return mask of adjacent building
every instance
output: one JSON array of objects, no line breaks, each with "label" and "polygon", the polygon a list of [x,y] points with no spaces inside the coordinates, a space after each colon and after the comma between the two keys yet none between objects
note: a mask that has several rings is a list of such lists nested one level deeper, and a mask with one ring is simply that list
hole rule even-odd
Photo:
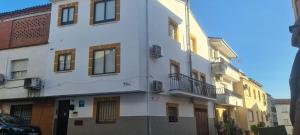
[{"label": "adjacent building", "polygon": [[274,127],[278,126],[277,114],[276,107],[275,99],[269,94],[267,92],[267,99],[268,109],[268,113],[267,117],[269,122],[270,127]]},{"label": "adjacent building", "polygon": [[278,125],[282,125],[285,126],[286,130],[288,134],[288,135],[292,135],[293,133],[293,127],[290,120],[290,99],[276,99],[275,102],[276,109],[278,122]]},{"label": "adjacent building", "polygon": [[238,108],[237,110],[240,115],[239,122],[240,127],[247,131],[251,134],[251,126],[253,125],[257,125],[261,123],[262,123],[266,126],[270,126],[268,120],[269,119],[268,115],[267,94],[263,89],[263,87],[261,84],[245,75],[244,73],[240,72],[240,81],[241,82],[235,83],[234,88],[237,89],[242,96],[243,98],[244,107],[242,108]]},{"label": "adjacent building", "polygon": [[232,60],[237,58],[237,55],[231,47],[227,44],[223,38],[217,37],[211,37],[209,38],[210,48],[210,59],[212,66],[212,71],[213,81],[216,87],[217,93],[216,115],[217,121],[222,122],[224,121],[224,117],[230,118],[234,120],[237,124],[238,126],[239,119],[239,115],[236,110],[239,107],[243,107],[243,99],[242,95],[240,95],[238,90],[234,88],[234,84],[240,81],[240,79],[239,70],[232,65]]},{"label": "adjacent building", "polygon": [[[51,5],[44,5],[0,14],[0,89],[0,112],[18,116],[23,118],[27,124],[30,124],[41,127],[43,135],[52,135],[53,123],[53,116],[55,112],[54,107],[54,99],[50,97],[43,97],[45,91],[39,89],[43,87],[44,80],[46,79],[46,75],[48,44],[50,21]],[[27,85],[27,89],[24,88],[24,84],[27,84],[30,79],[25,82],[26,78],[40,78],[35,80],[40,83],[34,87]]]}]

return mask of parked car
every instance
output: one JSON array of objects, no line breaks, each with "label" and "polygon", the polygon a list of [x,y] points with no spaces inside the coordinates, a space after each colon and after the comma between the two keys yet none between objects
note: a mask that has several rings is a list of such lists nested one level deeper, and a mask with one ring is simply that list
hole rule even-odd
[{"label": "parked car", "polygon": [[4,114],[0,114],[0,135],[41,135],[41,131],[40,128],[24,124],[24,121],[21,119],[20,118],[9,115]]}]

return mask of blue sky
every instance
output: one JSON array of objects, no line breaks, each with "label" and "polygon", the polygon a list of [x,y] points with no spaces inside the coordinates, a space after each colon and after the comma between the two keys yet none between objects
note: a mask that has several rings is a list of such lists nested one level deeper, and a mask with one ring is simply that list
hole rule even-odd
[{"label": "blue sky", "polygon": [[[296,51],[296,49],[290,46],[290,34],[288,31],[288,26],[294,22],[291,0],[192,0],[191,4],[193,12],[208,36],[219,36],[224,38],[239,55],[239,62],[235,62],[235,65],[240,68],[248,75],[264,85],[265,90],[275,97],[278,98],[285,98],[289,97],[289,87],[288,83],[290,71]],[[48,0],[0,0],[0,12],[15,10],[36,5],[48,3]]]}]

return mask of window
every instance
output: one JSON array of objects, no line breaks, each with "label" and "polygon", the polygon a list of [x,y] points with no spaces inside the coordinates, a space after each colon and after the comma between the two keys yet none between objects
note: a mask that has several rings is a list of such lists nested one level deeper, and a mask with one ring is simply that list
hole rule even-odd
[{"label": "window", "polygon": [[100,23],[114,21],[119,21],[120,15],[120,0],[91,0],[92,7],[91,8],[91,20],[92,20],[91,24],[95,24]]},{"label": "window", "polygon": [[254,99],[256,99],[256,92],[253,88],[253,91]]},{"label": "window", "polygon": [[58,19],[58,26],[65,25],[73,24],[77,23],[78,13],[78,2],[73,2],[75,3],[64,4],[66,5],[61,5],[59,6]]},{"label": "window", "polygon": [[172,123],[174,123],[178,122],[178,104],[167,103],[167,111],[168,121]]},{"label": "window", "polygon": [[192,75],[193,79],[199,80],[199,76],[198,71],[194,70],[193,69]]},{"label": "window", "polygon": [[261,110],[261,120],[264,121],[264,114]]},{"label": "window", "polygon": [[202,73],[200,73],[200,81],[205,82],[206,82],[206,75]]},{"label": "window", "polygon": [[103,97],[99,98],[95,98],[94,101],[94,115],[96,118],[96,123],[100,124],[111,123],[115,123],[118,117],[119,117],[120,107],[120,102],[119,97]]},{"label": "window", "polygon": [[60,55],[59,56],[59,62],[58,71],[64,71],[71,70],[71,54],[62,54]]},{"label": "window", "polygon": [[170,74],[179,74],[180,72],[180,64],[177,62],[173,60],[170,60]]},{"label": "window", "polygon": [[192,51],[197,54],[198,52],[198,50],[197,41],[195,37],[192,37],[190,42],[191,48]]},{"label": "window", "polygon": [[253,111],[249,110],[248,111],[248,120],[251,122],[255,121],[254,120],[254,118]]},{"label": "window", "polygon": [[89,71],[89,75],[107,74],[114,73],[119,73],[120,71],[120,48],[119,44],[113,44],[109,45],[105,45],[92,47],[90,48]]},{"label": "window", "polygon": [[252,90],[248,89],[248,96],[251,97],[251,91]]},{"label": "window", "polygon": [[55,54],[54,71],[55,72],[57,72],[70,71],[75,69],[75,51],[77,50],[73,49],[67,49],[69,50],[64,50],[56,51]]},{"label": "window", "polygon": [[257,116],[257,120],[259,123],[260,119],[259,116],[259,112],[258,111],[256,112]]},{"label": "window", "polygon": [[261,100],[261,96],[260,91],[258,91],[258,96],[260,102]]},{"label": "window", "polygon": [[11,63],[11,79],[24,79],[27,75],[27,69],[28,63],[28,59],[24,59],[22,60],[13,60]]},{"label": "window", "polygon": [[169,20],[169,36],[174,40],[178,41],[178,26],[176,22],[170,19]]},{"label": "window", "polygon": [[11,108],[10,113],[12,116],[16,116],[24,120],[24,124],[29,125],[31,124],[32,114],[32,104],[29,104],[25,105],[12,105]]}]

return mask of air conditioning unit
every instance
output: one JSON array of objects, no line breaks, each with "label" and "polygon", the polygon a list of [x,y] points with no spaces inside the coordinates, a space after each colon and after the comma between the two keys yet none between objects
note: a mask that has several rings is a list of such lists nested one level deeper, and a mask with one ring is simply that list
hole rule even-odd
[{"label": "air conditioning unit", "polygon": [[163,87],[163,83],[160,81],[155,80],[154,82],[153,80],[152,87],[152,92],[157,93],[163,92],[162,91]]},{"label": "air conditioning unit", "polygon": [[42,82],[40,78],[26,78],[24,81],[24,88],[30,90],[40,90],[42,85]]},{"label": "air conditioning unit", "polygon": [[158,58],[162,57],[162,51],[161,47],[157,45],[153,45],[151,49],[151,55],[152,57],[157,59]]},{"label": "air conditioning unit", "polygon": [[5,79],[5,75],[4,74],[0,74],[0,85],[4,85],[4,84],[6,80]]}]

